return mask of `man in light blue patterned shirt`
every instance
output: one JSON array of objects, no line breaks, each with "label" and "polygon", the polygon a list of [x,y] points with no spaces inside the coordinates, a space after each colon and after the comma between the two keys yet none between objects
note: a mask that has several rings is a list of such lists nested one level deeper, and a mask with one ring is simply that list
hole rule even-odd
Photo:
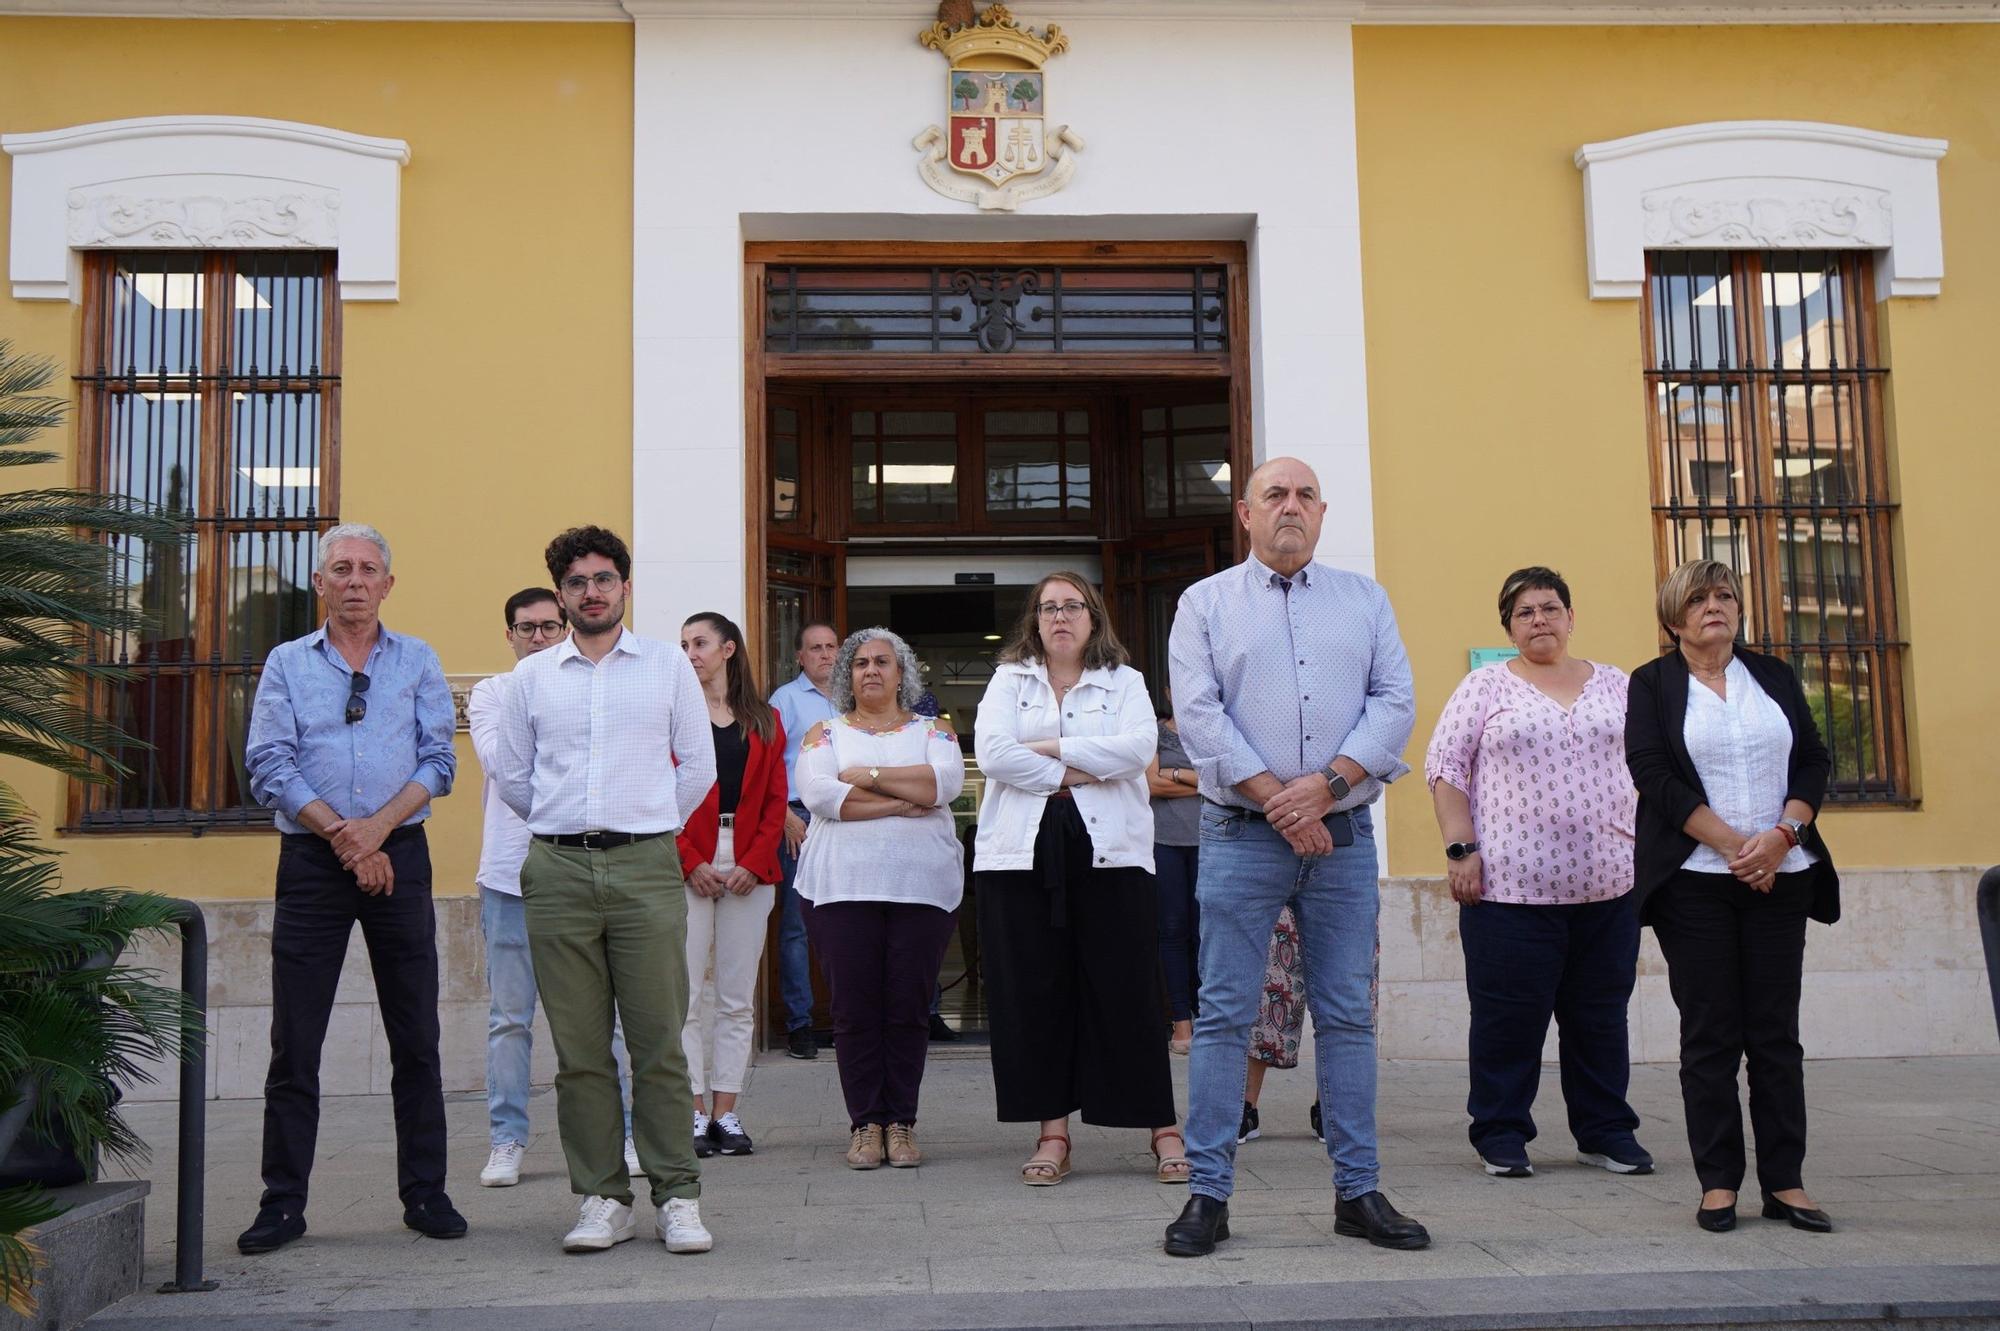
[{"label": "man in light blue patterned shirt", "polygon": [[1422,1248],[1430,1241],[1423,1225],[1396,1212],[1380,1191],[1374,1112],[1376,1088],[1375,993],[1379,895],[1370,805],[1386,785],[1409,770],[1401,757],[1415,719],[1410,667],[1386,593],[1375,581],[1312,561],[1326,509],[1315,473],[1298,459],[1278,457],[1255,470],[1235,508],[1250,537],[1252,557],[1191,587],[1182,596],[1170,638],[1172,694],[1181,741],[1199,773],[1203,799],[1197,893],[1201,921],[1199,1009],[1191,1048],[1187,1142],[1192,1168],[1189,1203],[1167,1231],[1165,1250],[1175,1256],[1202,1255],[1229,1236],[1227,1211],[1251,1024],[1257,1012],[1268,946],[1281,908],[1291,904],[1301,937],[1308,1005],[1315,1027],[1317,1076],[1336,1193],[1335,1232],[1396,1249]]},{"label": "man in light blue patterned shirt", "polygon": [[328,620],[316,631],[272,650],[259,681],[247,735],[246,762],[253,797],[274,811],[281,838],[272,933],[272,1049],[265,1091],[260,1212],[237,1242],[245,1254],[269,1252],[301,1236],[318,1124],[320,1055],[348,942],[357,921],[366,941],[391,1058],[400,1194],[406,1226],[434,1238],[459,1238],[467,1226],[445,1193],[446,1131],[441,1085],[438,960],[425,822],[432,800],[450,793],[455,775],[455,708],[437,656],[424,641],[386,629],[378,612],[394,583],[388,542],[370,526],[343,523],[322,535],[313,583]]}]

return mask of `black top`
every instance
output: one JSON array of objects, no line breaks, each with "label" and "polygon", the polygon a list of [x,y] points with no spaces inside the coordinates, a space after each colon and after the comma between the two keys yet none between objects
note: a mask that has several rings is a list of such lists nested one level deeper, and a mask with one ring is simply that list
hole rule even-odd
[{"label": "black top", "polygon": [[717,725],[712,722],[717,771],[719,813],[733,815],[739,803],[749,750],[747,735],[740,724]]},{"label": "black top", "polygon": [[[1625,735],[1627,763],[1639,796],[1636,824],[1634,899],[1644,921],[1651,894],[1670,881],[1699,843],[1682,829],[1693,812],[1708,801],[1683,737],[1691,677],[1681,654],[1676,649],[1631,672]],[[1808,803],[1817,818],[1832,766],[1795,673],[1786,661],[1739,647],[1734,652],[1757,683],[1783,711],[1792,729],[1786,798]],[[1816,857],[1810,917],[1831,924],[1839,918],[1838,876],[1815,820],[1802,833],[1801,844]]]}]

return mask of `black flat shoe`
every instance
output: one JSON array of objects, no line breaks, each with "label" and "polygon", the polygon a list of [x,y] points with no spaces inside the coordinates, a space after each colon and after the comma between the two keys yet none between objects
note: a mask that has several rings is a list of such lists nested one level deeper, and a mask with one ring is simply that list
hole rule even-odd
[{"label": "black flat shoe", "polygon": [[1821,1209],[1792,1206],[1767,1193],[1763,1197],[1762,1218],[1787,1220],[1793,1227],[1804,1231],[1818,1233],[1830,1233],[1835,1230],[1829,1216]]},{"label": "black flat shoe", "polygon": [[434,1239],[456,1239],[465,1235],[468,1227],[465,1219],[455,1208],[447,1196],[441,1193],[416,1206],[407,1207],[403,1216],[405,1226]]},{"label": "black flat shoe", "polygon": [[1399,1250],[1413,1250],[1428,1247],[1431,1237],[1421,1223],[1396,1211],[1380,1191],[1374,1191],[1353,1199],[1336,1201],[1334,1232],[1339,1235],[1365,1238],[1374,1245]]},{"label": "black flat shoe", "polygon": [[253,1224],[240,1235],[237,1241],[239,1252],[248,1255],[260,1255],[274,1251],[304,1235],[307,1227],[302,1215],[288,1213],[277,1207],[266,1207],[259,1212]]},{"label": "black flat shoe", "polygon": [[1734,1203],[1718,1208],[1698,1208],[1696,1216],[1697,1224],[1703,1230],[1716,1233],[1732,1231],[1736,1226],[1736,1209]]},{"label": "black flat shoe", "polygon": [[1178,1217],[1166,1230],[1164,1250],[1168,1255],[1187,1257],[1206,1255],[1213,1252],[1217,1243],[1230,1237],[1227,1203],[1199,1194],[1192,1194]]}]

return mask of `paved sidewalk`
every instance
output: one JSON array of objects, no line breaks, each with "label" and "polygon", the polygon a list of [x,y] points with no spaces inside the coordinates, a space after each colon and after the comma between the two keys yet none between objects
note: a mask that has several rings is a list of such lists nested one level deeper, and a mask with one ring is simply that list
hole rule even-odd
[{"label": "paved sidewalk", "polygon": [[[1388,1324],[1418,1316],[1433,1326],[1693,1325],[1770,1320],[2000,1317],[2000,1058],[1810,1062],[1806,1071],[1813,1123],[1807,1185],[1841,1230],[1818,1237],[1746,1213],[1737,1233],[1711,1236],[1693,1227],[1698,1190],[1686,1159],[1674,1068],[1636,1067],[1633,1093],[1659,1173],[1624,1179],[1574,1164],[1552,1069],[1544,1077],[1535,1179],[1499,1181],[1481,1173],[1464,1137],[1462,1063],[1385,1063],[1379,1109],[1386,1185],[1396,1205],[1426,1222],[1435,1239],[1427,1252],[1393,1253],[1332,1235],[1328,1160],[1307,1129],[1311,1066],[1270,1076],[1263,1101],[1264,1137],[1241,1148],[1230,1239],[1210,1258],[1177,1261],[1159,1252],[1161,1233],[1187,1194],[1152,1181],[1144,1133],[1075,1127],[1075,1173],[1058,1189],[1024,1189],[1015,1172],[1033,1144],[1031,1128],[995,1125],[985,1051],[967,1046],[934,1052],[925,1086],[923,1169],[858,1173],[844,1168],[845,1125],[832,1062],[761,1058],[743,1106],[757,1154],[705,1162],[703,1212],[718,1246],[702,1257],[670,1257],[649,1235],[605,1254],[564,1256],[557,1241],[574,1218],[547,1090],[531,1104],[535,1134],[520,1187],[484,1190],[475,1183],[488,1143],[483,1099],[452,1101],[452,1195],[472,1225],[466,1240],[439,1244],[400,1227],[387,1096],[327,1099],[307,1238],[272,1256],[243,1258],[232,1243],[255,1210],[261,1105],[210,1103],[207,1274],[223,1287],[204,1296],[139,1295],[100,1316],[92,1326],[277,1326],[503,1328],[575,1323],[586,1304],[622,1321],[646,1311],[677,1326],[794,1325],[808,1314],[819,1326]],[[135,1106],[132,1122],[154,1147],[146,1288],[172,1273],[174,1105]],[[1184,1104],[1186,1062],[1174,1060]]]}]

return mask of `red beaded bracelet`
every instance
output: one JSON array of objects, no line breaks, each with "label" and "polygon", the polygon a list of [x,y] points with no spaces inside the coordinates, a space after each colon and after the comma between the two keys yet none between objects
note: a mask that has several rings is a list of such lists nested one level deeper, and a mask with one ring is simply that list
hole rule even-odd
[{"label": "red beaded bracelet", "polygon": [[1787,842],[1789,848],[1797,848],[1799,844],[1799,839],[1797,835],[1790,827],[1780,823],[1773,829],[1780,832]]}]

